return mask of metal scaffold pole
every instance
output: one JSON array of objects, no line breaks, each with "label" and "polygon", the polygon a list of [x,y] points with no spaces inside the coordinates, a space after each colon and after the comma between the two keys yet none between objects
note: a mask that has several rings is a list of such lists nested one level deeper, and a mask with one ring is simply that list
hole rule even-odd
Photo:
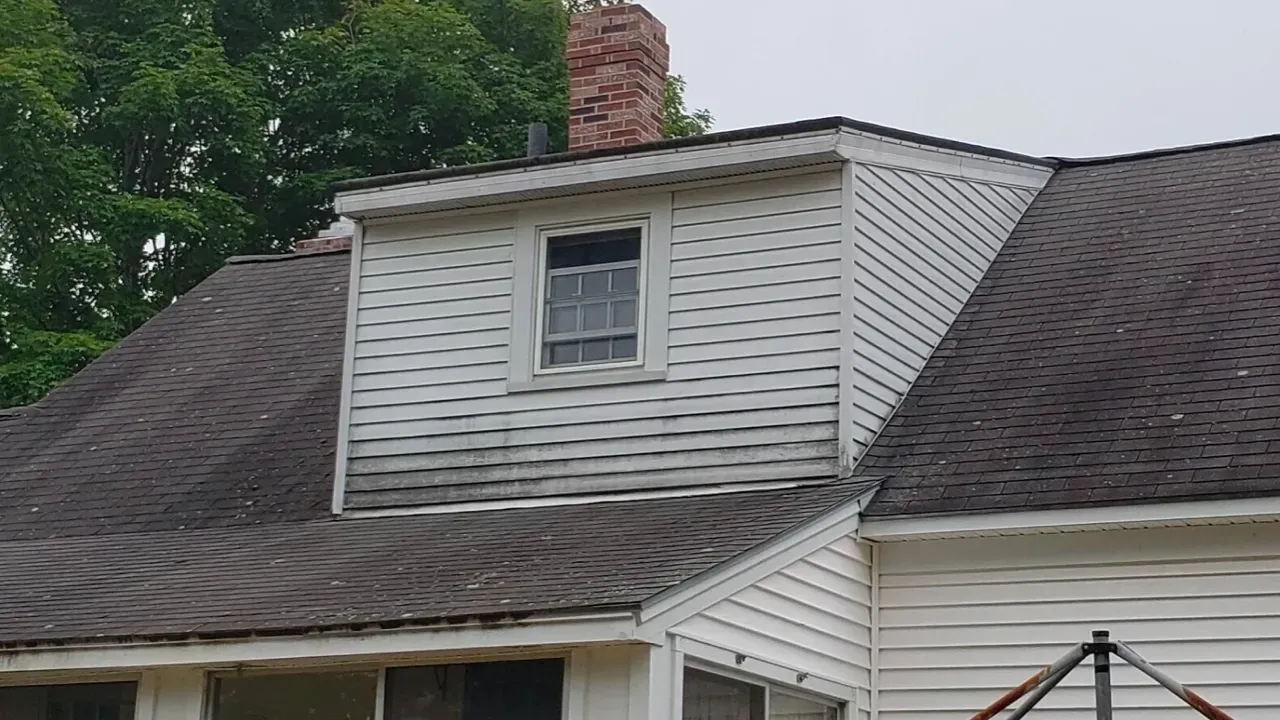
[{"label": "metal scaffold pole", "polygon": [[1092,632],[1092,646],[1094,677],[1096,714],[1097,720],[1113,720],[1112,691],[1110,664],[1110,654],[1112,650],[1109,632],[1104,630]]},{"label": "metal scaffold pole", "polygon": [[970,720],[990,720],[1025,696],[1025,701],[1008,716],[1005,720],[1021,720],[1073,670],[1087,657],[1092,656],[1093,660],[1096,714],[1097,720],[1113,720],[1113,690],[1111,674],[1111,654],[1115,655],[1153,679],[1209,720],[1232,720],[1231,716],[1157,668],[1124,643],[1112,640],[1109,631],[1101,630],[1092,632],[1092,642],[1080,644],[1054,663],[1041,669],[987,707],[972,716]]}]

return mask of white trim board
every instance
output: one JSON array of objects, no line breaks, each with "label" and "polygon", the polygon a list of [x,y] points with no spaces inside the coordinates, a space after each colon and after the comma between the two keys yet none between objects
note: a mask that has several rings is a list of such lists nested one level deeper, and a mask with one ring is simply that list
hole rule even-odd
[{"label": "white trim board", "polygon": [[229,640],[105,644],[101,645],[36,647],[0,651],[0,675],[21,672],[68,672],[110,669],[119,670],[184,666],[232,666],[332,659],[357,659],[393,655],[491,649],[553,647],[634,642],[635,618],[631,612],[516,622],[497,625],[472,624],[408,630]]},{"label": "white trim board", "polygon": [[352,240],[345,332],[343,344],[343,371],[340,393],[340,404],[335,455],[335,468],[332,491],[331,512],[336,515],[342,515],[345,503],[345,490],[350,438],[350,420],[352,405],[358,303],[362,261],[364,228],[362,223],[356,222]]},{"label": "white trim board", "polygon": [[1280,497],[1176,502],[1150,504],[944,516],[864,518],[858,530],[859,538],[883,542],[967,537],[1036,534],[1174,526],[1280,522]]},{"label": "white trim board", "polygon": [[709,145],[701,147],[658,150],[537,167],[483,173],[339,192],[334,199],[338,213],[361,220],[468,208],[715,179],[852,160],[1020,187],[1040,188],[1053,170],[1044,166],[900,140],[866,132],[844,128]]}]

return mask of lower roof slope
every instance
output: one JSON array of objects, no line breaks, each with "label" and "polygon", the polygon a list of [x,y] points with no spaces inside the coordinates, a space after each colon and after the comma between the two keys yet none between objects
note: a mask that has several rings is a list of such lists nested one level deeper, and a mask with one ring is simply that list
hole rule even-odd
[{"label": "lower roof slope", "polygon": [[325,517],[330,505],[350,253],[330,253],[227,265],[37,404],[0,418],[0,540],[209,527]]},{"label": "lower roof slope", "polygon": [[1280,140],[1274,139],[1072,165],[1058,171],[1026,214],[887,428],[860,464],[859,474],[887,478],[867,512],[876,515],[959,513],[1280,494]]},{"label": "lower roof slope", "polygon": [[0,646],[57,642],[220,637],[425,624],[559,612],[632,608],[661,591],[697,575],[865,492],[866,486],[847,482],[797,488],[680,498],[409,517],[281,523],[263,525],[0,543]]}]

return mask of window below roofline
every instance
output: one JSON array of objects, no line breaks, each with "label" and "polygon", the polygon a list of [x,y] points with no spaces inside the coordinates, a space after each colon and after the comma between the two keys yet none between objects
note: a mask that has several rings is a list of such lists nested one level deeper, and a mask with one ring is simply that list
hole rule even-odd
[{"label": "window below roofline", "polygon": [[[666,378],[669,299],[672,195],[668,192],[623,199],[611,199],[594,202],[587,197],[521,211],[517,228],[512,299],[511,340],[508,391],[517,392],[661,381]],[[599,360],[601,353],[597,348],[589,361],[582,359],[588,348],[579,348],[577,358],[560,357],[560,362],[549,362],[546,347],[550,307],[548,253],[550,241],[630,229],[640,230],[640,249],[636,269],[636,290],[634,358],[626,357],[632,349],[627,332],[581,332],[582,339],[599,334],[619,343],[611,347],[609,360]],[[628,261],[583,268],[595,274],[621,269]],[[628,298],[594,297],[594,301],[607,303]],[[550,274],[572,274],[571,269],[555,268]],[[562,341],[572,343],[578,335],[561,334]]]}]

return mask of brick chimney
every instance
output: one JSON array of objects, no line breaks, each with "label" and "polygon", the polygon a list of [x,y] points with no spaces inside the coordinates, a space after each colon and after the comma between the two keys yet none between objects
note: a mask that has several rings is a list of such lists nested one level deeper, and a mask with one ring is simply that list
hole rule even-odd
[{"label": "brick chimney", "polygon": [[339,218],[330,225],[327,229],[320,231],[316,237],[295,241],[294,254],[303,254],[350,249],[352,246],[355,227],[351,221],[344,218]]},{"label": "brick chimney", "polygon": [[624,4],[602,7],[572,15],[566,51],[570,77],[569,151],[619,147],[662,139],[663,98],[669,66],[669,52],[665,26],[639,4]]}]

